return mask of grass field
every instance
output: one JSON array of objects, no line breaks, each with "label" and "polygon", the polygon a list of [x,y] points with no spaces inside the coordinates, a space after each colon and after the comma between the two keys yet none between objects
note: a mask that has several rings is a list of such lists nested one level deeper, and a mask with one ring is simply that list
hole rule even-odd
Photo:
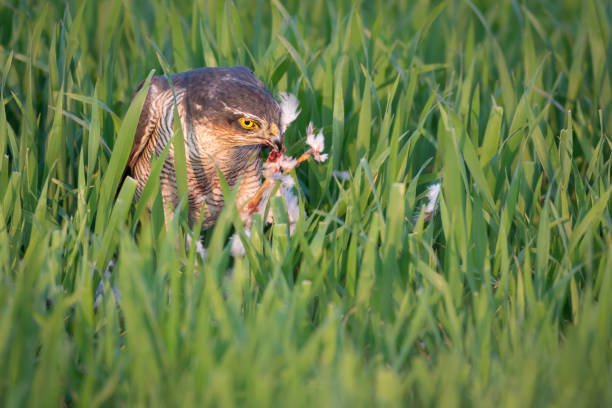
[{"label": "grass field", "polygon": [[[291,1],[44,1],[0,1],[0,406],[7,406],[485,406],[612,406],[612,136],[612,3],[606,0]],[[201,233],[185,223],[182,210],[165,227],[159,187],[151,182],[148,199],[133,205],[135,182],[119,183],[143,100],[130,101],[136,85],[150,74],[175,73],[200,66],[249,65],[275,94],[284,90],[298,95],[303,112],[285,134],[289,155],[302,153],[307,122],[323,129],[330,158],[324,165],[310,161],[295,170],[301,204],[308,214],[289,237],[287,225],[265,226],[256,218],[244,259],[231,257],[229,237],[240,225],[235,208],[227,207],[215,227],[201,235],[209,254],[204,261],[185,242]],[[428,222],[422,214],[427,187],[441,179],[440,211]],[[100,281],[106,282],[96,310],[94,304]]]}]

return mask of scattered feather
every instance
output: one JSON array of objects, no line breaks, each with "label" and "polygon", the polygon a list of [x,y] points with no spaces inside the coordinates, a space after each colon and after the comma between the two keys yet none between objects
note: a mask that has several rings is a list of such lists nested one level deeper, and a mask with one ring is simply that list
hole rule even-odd
[{"label": "scattered feather", "polygon": [[196,253],[199,254],[202,260],[205,260],[207,256],[207,249],[205,248],[204,247],[201,241],[201,240],[198,239],[196,242]]},{"label": "scattered feather", "polygon": [[315,136],[314,129],[311,122],[308,126],[306,134],[307,134],[306,144],[310,145],[310,150],[315,160],[319,162],[323,162],[327,160],[329,154],[323,154],[324,146],[324,136],[321,130]]},{"label": "scattered feather", "polygon": [[428,218],[434,213],[437,207],[438,202],[438,198],[440,191],[441,186],[439,182],[428,187],[427,194],[428,201],[427,205],[425,209],[425,214],[430,216]]},{"label": "scattered feather", "polygon": [[[239,235],[237,234],[233,234],[231,238],[231,244],[230,251],[232,256],[235,257],[240,257],[245,256],[246,253],[244,245]],[[250,230],[246,229],[245,228],[244,232],[247,237],[250,237]]]},{"label": "scattered feather", "polygon": [[[427,201],[424,212],[424,220],[429,221],[435,213],[438,207],[440,189],[441,185],[439,182],[429,186],[426,193]],[[419,214],[414,215],[414,221],[418,220]]]},{"label": "scattered feather", "polygon": [[295,182],[291,176],[287,174],[273,174],[272,179],[280,181],[281,185],[281,188],[286,189],[288,190],[293,188],[295,186]]},{"label": "scattered feather", "polygon": [[287,208],[290,226],[290,235],[292,235],[295,229],[295,226],[300,216],[299,203],[298,198],[291,189],[286,189],[281,186],[282,192]]},{"label": "scattered feather", "polygon": [[332,175],[343,181],[347,181],[350,180],[350,173],[347,171],[342,171],[334,170],[333,172],[332,170]]},{"label": "scattered feather", "polygon": [[281,133],[284,133],[286,129],[297,117],[301,111],[298,107],[299,106],[299,102],[296,96],[292,94],[284,92],[279,93],[281,116],[280,124],[281,126]]}]

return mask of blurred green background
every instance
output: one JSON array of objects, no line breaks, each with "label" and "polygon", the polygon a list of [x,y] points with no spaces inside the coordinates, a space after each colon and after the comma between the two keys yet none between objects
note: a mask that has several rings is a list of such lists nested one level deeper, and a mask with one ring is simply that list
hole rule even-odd
[{"label": "blurred green background", "polygon": [[[612,405],[612,219],[611,215],[612,3],[604,0],[396,1],[83,1],[0,1],[0,406],[37,406],[607,406]],[[150,182],[146,198],[133,205],[134,181],[119,182],[143,100],[130,102],[136,85],[150,74],[176,73],[201,66],[248,65],[274,94],[285,90],[298,96],[303,111],[285,135],[289,155],[302,153],[307,122],[324,130],[330,160],[323,165],[308,162],[293,173],[307,217],[299,221],[292,237],[283,223],[267,227],[256,218],[243,259],[230,257],[228,236],[241,227],[235,208],[227,207],[216,226],[201,235],[209,256],[203,261],[185,241],[200,238],[200,231],[185,224],[180,214],[165,226],[158,185]],[[426,187],[441,180],[440,211],[428,222],[422,218]],[[279,198],[270,204],[281,212],[285,205]],[[93,310],[100,281],[104,290]],[[350,173],[346,181],[336,171]]]}]

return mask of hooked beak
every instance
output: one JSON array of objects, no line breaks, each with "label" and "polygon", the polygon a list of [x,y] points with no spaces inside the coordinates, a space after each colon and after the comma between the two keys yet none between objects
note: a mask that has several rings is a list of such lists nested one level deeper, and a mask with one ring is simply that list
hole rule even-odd
[{"label": "hooked beak", "polygon": [[280,131],[276,124],[272,124],[270,127],[270,131],[268,135],[268,141],[267,145],[277,151],[282,151],[284,146],[283,145],[283,135]]}]

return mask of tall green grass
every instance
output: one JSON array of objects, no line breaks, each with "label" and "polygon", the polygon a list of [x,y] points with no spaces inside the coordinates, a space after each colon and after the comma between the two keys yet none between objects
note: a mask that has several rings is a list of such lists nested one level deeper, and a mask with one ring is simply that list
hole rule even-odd
[{"label": "tall green grass", "polygon": [[[401,406],[603,406],[612,404],[612,219],[611,215],[612,7],[606,0],[397,1],[120,1],[22,1],[0,4],[0,405],[5,406]],[[235,209],[228,207],[214,228],[201,234],[209,255],[203,262],[185,240],[199,238],[199,229],[185,224],[182,210],[165,226],[159,186],[150,182],[143,202],[133,206],[134,181],[119,182],[144,95],[131,97],[137,84],[151,74],[237,64],[248,65],[275,92],[290,91],[301,99],[302,114],[285,135],[289,154],[303,152],[304,130],[310,120],[325,131],[329,163],[304,165],[296,172],[301,201],[308,214],[290,237],[284,225],[266,227],[256,218],[244,259],[230,257],[228,237],[240,224]],[[442,183],[440,212],[428,223],[421,216],[425,188],[440,178]],[[104,295],[94,311],[95,293],[103,280]],[[350,180],[339,179],[334,170],[350,172]],[[103,273],[114,258],[109,279]]]}]

